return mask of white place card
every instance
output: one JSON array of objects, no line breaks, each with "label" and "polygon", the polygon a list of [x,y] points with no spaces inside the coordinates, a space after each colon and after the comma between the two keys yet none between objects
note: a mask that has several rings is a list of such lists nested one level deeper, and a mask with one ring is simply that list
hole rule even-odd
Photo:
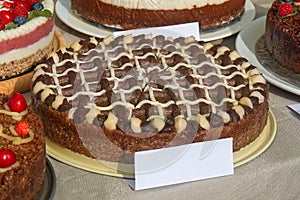
[{"label": "white place card", "polygon": [[134,35],[147,34],[151,33],[153,36],[162,35],[169,36],[174,38],[179,37],[183,37],[194,36],[196,40],[200,40],[199,28],[199,24],[195,22],[194,23],[190,23],[175,25],[166,26],[158,27],[154,27],[148,28],[138,29],[123,31],[118,31],[113,33],[113,36],[116,37],[123,35],[130,34]]},{"label": "white place card", "polygon": [[211,178],[234,174],[233,157],[232,138],[227,138],[218,140],[210,141],[160,149],[139,152],[135,153],[135,180],[126,180],[131,187],[136,190],[140,190],[188,182]]},{"label": "white place card", "polygon": [[[222,176],[234,174],[233,165],[233,159],[232,138],[216,140],[179,146],[139,152],[135,153],[135,179],[124,179],[130,186],[136,190],[146,189],[199,180]],[[114,32],[113,37],[129,34],[136,35],[142,34],[163,35],[173,37],[185,37],[194,36],[196,40],[200,40],[199,27],[198,23],[188,23],[185,24],[148,28]]]},{"label": "white place card", "polygon": [[300,115],[300,103],[295,104],[289,105],[288,106],[288,107],[299,115]]}]

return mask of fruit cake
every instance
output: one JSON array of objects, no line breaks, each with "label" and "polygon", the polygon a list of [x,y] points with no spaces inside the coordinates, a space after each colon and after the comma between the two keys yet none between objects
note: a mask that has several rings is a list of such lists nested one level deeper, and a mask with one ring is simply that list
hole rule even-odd
[{"label": "fruit cake", "polygon": [[234,151],[241,149],[256,139],[265,127],[267,121],[269,92],[267,83],[256,67],[252,66],[247,60],[225,46],[199,42],[192,37],[167,38],[162,35],[152,37],[151,34],[134,36],[128,35],[115,38],[108,37],[100,39],[92,38],[76,42],[69,48],[58,51],[35,69],[32,81],[32,99],[35,111],[42,117],[47,137],[63,147],[87,156],[103,160],[132,163],[134,152],[215,139],[233,137],[233,147]]},{"label": "fruit cake", "polygon": [[206,29],[227,23],[239,17],[244,11],[245,0],[211,0],[207,1],[189,0],[129,0],[125,1],[99,0],[71,0],[71,7],[77,15],[82,17],[110,27],[125,29],[133,29],[138,28],[162,26],[186,23],[191,22],[199,22],[200,29]]},{"label": "fruit cake", "polygon": [[281,66],[286,68],[292,71],[297,74],[300,74],[300,36],[299,32],[300,24],[300,0],[275,0],[268,11],[266,19],[265,33],[264,37],[265,45],[268,51],[274,59],[274,60],[278,61]]},{"label": "fruit cake", "polygon": [[0,195],[0,200],[11,200],[36,199],[43,185],[46,167],[45,143],[44,136],[43,125],[40,118],[32,110],[27,104],[25,99],[20,93],[15,93],[10,96],[0,94]]},{"label": "fruit cake", "polygon": [[2,0],[0,3],[0,80],[8,78],[28,71],[33,68],[34,65],[48,56],[52,50],[53,47],[52,42],[54,35],[54,19],[53,15],[54,9],[54,5],[53,0]]}]

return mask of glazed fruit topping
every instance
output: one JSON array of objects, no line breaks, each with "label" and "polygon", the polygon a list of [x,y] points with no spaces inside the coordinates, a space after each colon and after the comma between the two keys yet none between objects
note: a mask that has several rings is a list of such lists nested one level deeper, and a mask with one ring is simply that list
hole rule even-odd
[{"label": "glazed fruit topping", "polygon": [[24,16],[26,19],[28,16],[28,12],[26,8],[21,4],[19,4],[15,6],[13,10],[13,15],[16,17],[20,16]]},{"label": "glazed fruit topping", "polygon": [[27,104],[26,100],[22,94],[18,93],[13,93],[9,98],[7,104],[11,111],[16,112],[22,112],[27,109]]},{"label": "glazed fruit topping", "polygon": [[[36,17],[42,16],[45,17],[52,17],[52,12],[44,8],[43,4],[40,2],[44,0],[6,0],[2,1],[0,0],[0,31],[3,30],[7,30],[12,29],[24,24],[25,23]],[[3,22],[5,25],[5,27],[2,26]],[[24,18],[20,18],[19,16],[23,16]],[[25,17],[26,20],[24,20]]]},{"label": "glazed fruit topping", "polygon": [[18,26],[25,24],[27,21],[26,17],[22,16],[19,16],[15,17],[13,22],[16,24],[20,25]]},{"label": "glazed fruit topping", "polygon": [[37,2],[41,2],[41,0],[28,0],[29,4],[32,5]]},{"label": "glazed fruit topping", "polygon": [[5,27],[5,23],[4,22],[0,20],[0,30],[3,30]]},{"label": "glazed fruit topping", "polygon": [[29,130],[29,124],[25,121],[22,121],[18,122],[15,126],[15,130],[20,136],[24,137],[28,136],[30,128]]},{"label": "glazed fruit topping", "polygon": [[16,157],[15,153],[8,149],[2,149],[4,150],[0,150],[0,168],[5,168],[9,167],[15,163],[16,161]]},{"label": "glazed fruit topping", "polygon": [[2,10],[0,13],[0,17],[5,24],[7,24],[13,21],[14,17],[12,13],[11,12],[6,10]]},{"label": "glazed fruit topping", "polygon": [[14,3],[14,5],[15,8],[18,6],[24,7],[22,8],[27,12],[29,12],[31,10],[31,6],[28,1],[18,0],[16,0]]},{"label": "glazed fruit topping", "polygon": [[40,11],[44,9],[44,6],[39,2],[35,2],[37,3],[32,4],[31,9],[34,10],[39,10]]},{"label": "glazed fruit topping", "polygon": [[11,2],[5,1],[3,4],[4,7],[7,8],[12,8],[13,7],[13,3]]},{"label": "glazed fruit topping", "polygon": [[291,4],[287,3],[284,3],[280,5],[278,11],[278,16],[281,17],[288,16],[294,14],[295,11],[293,6]]}]

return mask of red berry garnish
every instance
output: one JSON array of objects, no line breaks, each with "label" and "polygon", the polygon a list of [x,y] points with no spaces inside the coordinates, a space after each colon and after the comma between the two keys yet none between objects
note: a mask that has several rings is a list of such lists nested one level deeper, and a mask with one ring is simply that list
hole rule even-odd
[{"label": "red berry garnish", "polygon": [[25,12],[29,12],[31,8],[31,6],[29,2],[27,1],[20,0],[16,0],[14,3],[14,7],[21,6],[27,11]]},{"label": "red berry garnish", "polygon": [[40,2],[40,0],[28,0],[28,2],[31,6],[35,3]]},{"label": "red berry garnish", "polygon": [[9,167],[15,163],[16,161],[16,157],[15,153],[8,149],[2,149],[4,150],[0,150],[0,168],[5,168]]},{"label": "red berry garnish", "polygon": [[3,21],[6,25],[7,24],[13,21],[14,17],[12,13],[11,12],[6,10],[2,10],[0,13],[0,19],[1,17]]},{"label": "red berry garnish", "polygon": [[289,15],[294,13],[294,9],[292,5],[288,3],[284,3],[280,5],[278,11],[278,16],[282,17],[285,16]]},{"label": "red berry garnish", "polygon": [[5,29],[5,24],[1,19],[0,22],[0,31]]},{"label": "red berry garnish", "polygon": [[13,3],[12,2],[4,1],[3,6],[6,8],[12,8],[13,7]]},{"label": "red berry garnish", "polygon": [[22,112],[26,109],[27,105],[27,104],[26,100],[22,94],[18,93],[13,93],[8,99],[8,100],[7,104],[11,111],[16,112]]},{"label": "red berry garnish", "polygon": [[13,9],[13,14],[15,17],[18,16],[22,16],[26,18],[28,17],[28,11],[23,7],[25,6],[20,5],[16,5]]},{"label": "red berry garnish", "polygon": [[24,137],[28,135],[30,129],[29,128],[29,124],[25,121],[21,121],[16,124],[14,130],[15,128],[15,130],[20,136]]}]

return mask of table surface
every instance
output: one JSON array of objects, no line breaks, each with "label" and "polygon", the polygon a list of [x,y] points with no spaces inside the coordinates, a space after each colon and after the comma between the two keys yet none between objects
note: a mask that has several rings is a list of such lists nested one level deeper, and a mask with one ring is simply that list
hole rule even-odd
[{"label": "table surface", "polygon": [[[300,199],[300,192],[299,188],[300,184],[300,139],[299,135],[300,131],[300,117],[286,107],[290,104],[300,103],[300,97],[270,85],[270,108],[273,112],[275,116],[277,124],[277,133],[273,142],[267,150],[255,159],[241,166],[234,169],[234,175],[169,186],[141,191],[133,191],[123,179],[90,172],[67,165],[48,156],[49,159],[54,168],[56,176],[56,188],[54,196],[54,200],[69,199],[123,199],[145,200],[150,199],[162,200],[169,199],[238,199]],[[75,31],[56,18],[56,24],[57,28],[64,36],[69,44],[79,38],[87,38],[88,36]],[[269,0],[253,0],[256,10],[256,17],[264,15],[271,1]],[[227,38],[222,42],[229,47],[234,48],[234,42],[236,35]]]}]

